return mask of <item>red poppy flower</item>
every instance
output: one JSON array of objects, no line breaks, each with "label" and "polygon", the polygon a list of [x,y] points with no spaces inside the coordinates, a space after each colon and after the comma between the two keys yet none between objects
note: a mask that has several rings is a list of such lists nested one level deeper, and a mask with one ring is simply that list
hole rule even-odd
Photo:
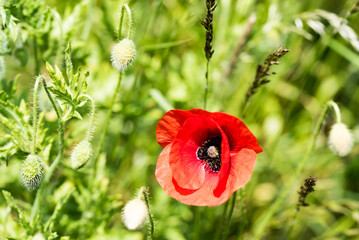
[{"label": "red poppy flower", "polygon": [[249,130],[242,121],[235,117],[224,113],[216,112],[212,113],[199,109],[193,109],[188,111],[180,110],[171,110],[164,115],[157,125],[156,135],[158,143],[164,148],[158,159],[156,169],[156,179],[167,194],[172,197],[188,205],[205,206],[214,206],[219,205],[228,200],[232,193],[241,188],[249,181],[255,164],[256,154],[262,151],[255,137]]}]

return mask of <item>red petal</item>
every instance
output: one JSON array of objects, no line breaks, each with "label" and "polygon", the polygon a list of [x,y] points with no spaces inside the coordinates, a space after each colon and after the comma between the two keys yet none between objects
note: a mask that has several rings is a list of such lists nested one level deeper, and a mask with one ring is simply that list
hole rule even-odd
[{"label": "red petal", "polygon": [[187,118],[195,116],[207,115],[211,114],[209,112],[199,109],[194,109],[187,111],[174,109],[169,111],[162,117],[158,123],[156,131],[156,135],[157,141],[163,148],[173,141],[177,134],[180,128],[183,124]]},{"label": "red petal", "polygon": [[206,171],[205,166],[205,162],[197,158],[197,149],[202,146],[203,142],[212,136],[220,136],[221,134],[220,130],[215,122],[209,118],[205,118],[188,118],[183,125],[177,135],[172,145],[169,162],[172,171],[173,177],[178,185],[183,188],[192,189],[198,189],[203,183],[205,179],[205,175]]},{"label": "red petal", "polygon": [[170,110],[162,117],[158,123],[156,131],[156,135],[157,141],[163,148],[173,141],[176,136],[178,132],[180,127],[182,126],[184,122],[191,113],[181,110]]},{"label": "red petal", "polygon": [[231,154],[231,167],[228,180],[227,183],[227,189],[230,189],[231,193],[241,188],[250,180],[256,161],[256,152],[250,149],[244,149],[246,148],[239,150],[239,152],[235,154]]},{"label": "red petal", "polygon": [[169,165],[169,160],[171,145],[164,148],[159,157],[157,162],[156,171],[155,175],[157,180],[166,193],[171,197],[183,203],[188,205],[205,206],[215,206],[219,205],[228,200],[232,193],[231,191],[225,191],[218,197],[214,196],[213,191],[216,187],[218,182],[218,174],[214,173],[208,174],[206,177],[205,184],[201,185],[203,186],[197,190],[186,189],[179,186],[173,178],[171,169]]},{"label": "red petal", "polygon": [[242,121],[235,117],[228,114],[219,112],[211,113],[211,118],[215,120],[223,130],[227,136],[230,147],[231,152],[239,152],[242,148],[246,148],[251,149],[257,153],[264,151],[259,145],[256,138]]}]

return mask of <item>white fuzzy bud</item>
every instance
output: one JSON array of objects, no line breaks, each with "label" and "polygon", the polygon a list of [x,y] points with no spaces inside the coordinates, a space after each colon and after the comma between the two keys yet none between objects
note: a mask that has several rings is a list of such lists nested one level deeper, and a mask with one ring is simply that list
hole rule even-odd
[{"label": "white fuzzy bud", "polygon": [[136,51],[134,42],[131,39],[125,38],[113,46],[111,54],[111,59],[113,67],[117,69],[119,71],[125,70],[133,61],[135,57]]},{"label": "white fuzzy bud", "polygon": [[37,234],[33,236],[32,240],[45,240],[46,239],[42,233],[40,232],[37,233]]},{"label": "white fuzzy bud", "polygon": [[328,143],[332,151],[336,153],[340,156],[346,156],[350,151],[353,145],[353,136],[352,134],[345,124],[341,123],[337,123],[333,125],[331,130],[329,134],[329,138]]},{"label": "white fuzzy bud", "polygon": [[22,184],[30,191],[31,191],[37,188],[40,184],[43,178],[44,172],[44,166],[42,161],[40,157],[36,155],[30,154],[25,160],[22,166],[20,176]]},{"label": "white fuzzy bud", "polygon": [[75,147],[71,155],[70,159],[72,168],[75,169],[79,169],[86,165],[87,162],[91,159],[93,152],[92,146],[90,142],[86,140],[83,140]]},{"label": "white fuzzy bud", "polygon": [[125,225],[127,229],[132,230],[134,230],[140,227],[144,222],[148,214],[148,210],[144,201],[140,199],[136,198],[128,202],[125,206],[123,210],[122,218]]}]

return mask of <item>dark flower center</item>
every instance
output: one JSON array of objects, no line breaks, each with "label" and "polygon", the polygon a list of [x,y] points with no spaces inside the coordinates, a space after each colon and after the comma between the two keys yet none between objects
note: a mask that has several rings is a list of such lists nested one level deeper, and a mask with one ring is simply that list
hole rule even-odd
[{"label": "dark flower center", "polygon": [[205,141],[202,145],[202,147],[199,147],[196,154],[197,154],[197,158],[203,161],[205,161],[206,164],[212,171],[217,172],[220,170],[221,166],[221,137],[217,136],[218,137],[211,138]]}]

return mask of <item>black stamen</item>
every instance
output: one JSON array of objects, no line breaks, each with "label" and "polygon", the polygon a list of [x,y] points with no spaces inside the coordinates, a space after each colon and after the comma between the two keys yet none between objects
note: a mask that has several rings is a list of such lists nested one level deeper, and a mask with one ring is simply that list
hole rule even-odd
[{"label": "black stamen", "polygon": [[219,171],[221,167],[221,137],[216,136],[218,137],[211,138],[205,141],[202,145],[202,147],[199,147],[197,151],[197,158],[204,161],[209,169],[215,172]]}]

